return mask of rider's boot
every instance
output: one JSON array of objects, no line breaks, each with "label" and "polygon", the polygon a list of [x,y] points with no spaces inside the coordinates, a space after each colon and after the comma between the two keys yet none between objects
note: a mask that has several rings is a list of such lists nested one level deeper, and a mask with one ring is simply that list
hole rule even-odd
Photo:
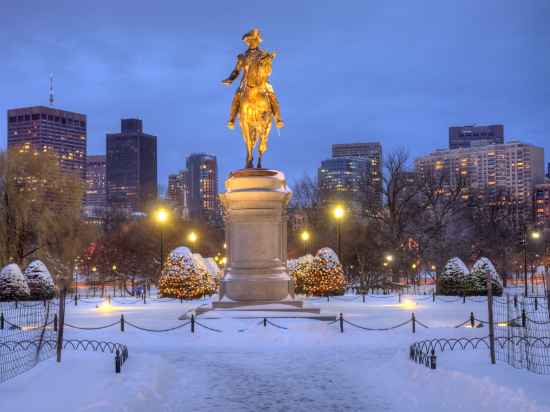
[{"label": "rider's boot", "polygon": [[262,169],[262,159],[261,155],[258,159],[257,166],[258,169]]}]

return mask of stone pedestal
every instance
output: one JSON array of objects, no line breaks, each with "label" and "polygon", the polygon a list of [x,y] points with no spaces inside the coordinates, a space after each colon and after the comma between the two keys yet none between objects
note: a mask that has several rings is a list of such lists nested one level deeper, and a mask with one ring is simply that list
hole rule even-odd
[{"label": "stone pedestal", "polygon": [[275,170],[257,169],[245,169],[231,173],[225,184],[226,192],[220,195],[224,210],[227,250],[227,264],[224,277],[221,283],[220,298],[227,297],[236,302],[270,302],[279,301],[294,295],[294,285],[287,272],[287,220],[286,209],[292,193],[288,188],[283,173]]}]

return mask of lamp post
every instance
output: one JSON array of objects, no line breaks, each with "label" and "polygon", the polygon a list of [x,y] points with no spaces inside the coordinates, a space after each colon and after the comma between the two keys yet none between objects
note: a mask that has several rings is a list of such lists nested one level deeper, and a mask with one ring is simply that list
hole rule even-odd
[{"label": "lamp post", "polygon": [[[528,295],[528,284],[527,261],[527,256],[528,240],[529,236],[527,226],[524,226],[523,235],[523,242],[524,272],[524,294],[526,298]],[[539,231],[534,231],[530,233],[530,237],[534,240],[540,239],[541,235]]]},{"label": "lamp post", "polygon": [[165,209],[161,208],[155,212],[155,219],[159,225],[160,229],[160,270],[162,274],[164,266],[164,225],[168,218],[168,213]]},{"label": "lamp post", "polygon": [[304,230],[301,234],[301,238],[304,244],[304,254],[305,256],[308,252],[309,247],[310,233],[306,230]]},{"label": "lamp post", "polygon": [[336,218],[337,234],[337,247],[338,257],[343,266],[342,248],[341,233],[341,223],[345,215],[345,211],[343,207],[340,205],[338,205],[334,208],[333,213],[335,220]]}]

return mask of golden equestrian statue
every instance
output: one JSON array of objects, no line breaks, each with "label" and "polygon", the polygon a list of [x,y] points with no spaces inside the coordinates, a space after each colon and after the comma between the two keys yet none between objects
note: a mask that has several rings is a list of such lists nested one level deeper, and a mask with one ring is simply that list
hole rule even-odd
[{"label": "golden equestrian statue", "polygon": [[229,120],[227,126],[233,130],[236,116],[239,115],[239,122],[247,149],[246,168],[253,168],[253,154],[255,146],[259,143],[258,151],[259,156],[256,168],[262,168],[262,157],[267,149],[267,142],[274,117],[277,129],[285,126],[281,118],[280,109],[274,90],[268,80],[272,72],[272,62],[276,55],[274,52],[267,52],[258,47],[262,40],[260,30],[255,28],[244,35],[242,39],[248,46],[247,52],[238,55],[236,66],[227,79],[223,80],[223,84],[230,85],[239,75],[242,69],[243,75],[232,102]]}]

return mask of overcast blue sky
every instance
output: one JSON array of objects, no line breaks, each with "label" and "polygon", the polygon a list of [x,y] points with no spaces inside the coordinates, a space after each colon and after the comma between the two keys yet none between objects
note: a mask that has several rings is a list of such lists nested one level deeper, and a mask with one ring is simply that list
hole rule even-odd
[{"label": "overcast blue sky", "polygon": [[321,1],[70,1],[0,1],[0,42],[3,51],[0,68],[0,147],[6,147],[6,109],[48,103],[48,73],[55,72],[56,106],[88,115],[88,153],[105,153],[105,133],[118,131],[121,117],[142,117],[146,132],[158,135],[159,181],[165,187],[167,175],[185,167],[185,157],[192,152],[208,152],[218,156],[221,183],[230,170],[243,166],[244,149],[239,130],[229,131],[225,126],[234,89],[220,84],[233,68],[236,55],[245,49],[240,36],[255,25],[263,30],[263,48],[277,52],[271,81],[279,97],[286,126],[279,135],[272,131],[265,166],[285,171],[291,182],[307,173],[313,175],[321,159],[329,157],[331,143],[381,141],[385,152],[400,147],[407,147],[413,157],[447,146],[448,125],[504,123],[506,136],[545,147],[547,160],[550,152],[550,1],[545,0]]}]

